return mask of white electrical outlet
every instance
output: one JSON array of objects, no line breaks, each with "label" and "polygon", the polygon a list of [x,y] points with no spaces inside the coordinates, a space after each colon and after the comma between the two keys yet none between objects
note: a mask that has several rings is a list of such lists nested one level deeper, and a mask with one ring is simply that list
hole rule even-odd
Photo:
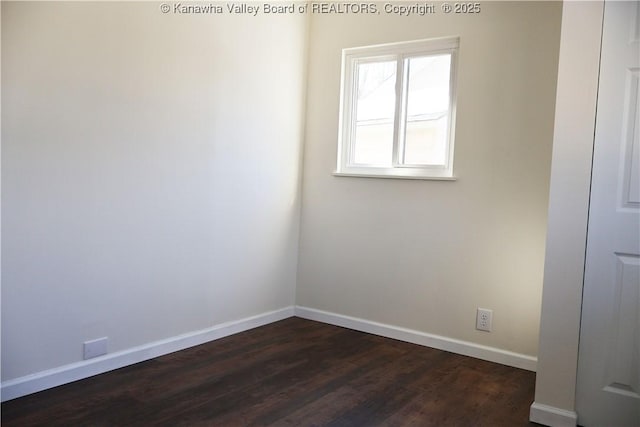
[{"label": "white electrical outlet", "polygon": [[480,308],[477,309],[476,325],[476,329],[483,331],[491,332],[492,328],[492,310]]},{"label": "white electrical outlet", "polygon": [[83,344],[84,356],[84,360],[85,360],[100,356],[107,354],[107,349],[108,337],[103,337],[101,338],[84,342]]}]

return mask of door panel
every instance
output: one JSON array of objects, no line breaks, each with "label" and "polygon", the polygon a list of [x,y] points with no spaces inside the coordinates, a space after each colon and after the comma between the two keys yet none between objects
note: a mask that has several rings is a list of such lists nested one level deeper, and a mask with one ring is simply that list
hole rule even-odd
[{"label": "door panel", "polygon": [[586,427],[612,426],[640,426],[640,145],[639,141],[640,115],[639,101],[640,51],[639,35],[640,27],[640,7],[638,1],[607,1],[605,6],[592,178],[580,343],[577,394],[578,423]]}]

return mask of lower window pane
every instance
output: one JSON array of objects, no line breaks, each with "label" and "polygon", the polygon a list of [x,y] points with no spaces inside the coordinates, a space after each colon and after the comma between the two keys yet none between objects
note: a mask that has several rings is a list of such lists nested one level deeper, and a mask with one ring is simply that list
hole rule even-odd
[{"label": "lower window pane", "polygon": [[447,117],[446,115],[438,119],[432,120],[411,121],[406,124],[405,140],[404,163],[408,165],[446,165],[446,145],[448,127],[447,126]]},{"label": "lower window pane", "polygon": [[356,124],[354,162],[358,164],[375,165],[382,165],[386,166],[391,164],[393,144],[393,123],[373,124]]}]

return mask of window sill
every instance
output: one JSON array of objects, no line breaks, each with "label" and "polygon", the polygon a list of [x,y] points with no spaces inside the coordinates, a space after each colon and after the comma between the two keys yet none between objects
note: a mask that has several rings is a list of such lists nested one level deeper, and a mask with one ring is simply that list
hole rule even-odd
[{"label": "window sill", "polygon": [[331,175],[338,177],[345,177],[368,178],[397,179],[412,180],[423,180],[446,181],[456,181],[457,177],[454,176],[450,177],[428,176],[412,175],[401,175],[366,173],[344,172],[334,171]]}]

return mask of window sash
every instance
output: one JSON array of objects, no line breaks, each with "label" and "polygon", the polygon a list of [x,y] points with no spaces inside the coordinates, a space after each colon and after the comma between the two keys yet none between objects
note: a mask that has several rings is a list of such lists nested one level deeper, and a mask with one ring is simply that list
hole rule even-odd
[{"label": "window sash", "polygon": [[[337,173],[347,175],[389,175],[389,177],[417,177],[449,178],[453,176],[453,133],[455,121],[455,78],[457,71],[457,59],[458,37],[360,48],[344,49],[343,54],[343,78],[341,89],[340,135]],[[414,164],[406,162],[406,146],[407,124],[412,121],[407,117],[409,74],[408,62],[411,58],[437,56],[445,54],[449,56],[449,109],[445,113],[447,117],[444,161],[444,165]],[[396,61],[396,90],[393,122],[393,142],[391,163],[385,166],[355,163],[357,116],[358,74],[360,65],[384,61]]]}]

